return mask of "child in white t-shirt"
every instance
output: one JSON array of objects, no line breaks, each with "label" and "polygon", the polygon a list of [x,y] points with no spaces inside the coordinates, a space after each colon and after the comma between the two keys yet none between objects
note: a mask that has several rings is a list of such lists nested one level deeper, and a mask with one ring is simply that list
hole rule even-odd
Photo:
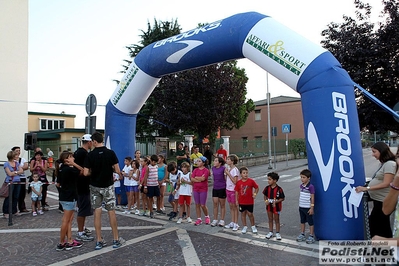
[{"label": "child in white t-shirt", "polygon": [[167,215],[170,216],[169,220],[171,220],[177,216],[179,194],[178,190],[176,190],[178,180],[182,173],[181,171],[177,169],[177,165],[176,162],[172,162],[167,165],[167,170],[169,174],[169,178],[165,180],[165,182],[169,182],[171,189],[168,200],[170,204],[171,204],[173,209],[171,213]]},{"label": "child in white t-shirt", "polygon": [[122,176],[121,178],[118,173],[114,172],[113,175],[114,183],[114,187],[116,198],[116,208],[119,209],[121,208],[121,185],[120,180],[122,180]]},{"label": "child in white t-shirt", "polygon": [[180,208],[179,209],[179,218],[177,222],[177,223],[181,223],[183,219],[183,214],[186,210],[187,214],[187,222],[191,224],[192,220],[190,217],[190,209],[192,194],[192,184],[190,174],[190,166],[187,162],[183,162],[181,165],[182,173],[177,183],[176,192],[178,191],[179,193],[179,198],[178,200]]},{"label": "child in white t-shirt", "polygon": [[37,216],[37,209],[39,213],[39,214],[43,214],[43,212],[40,208],[40,202],[42,198],[42,187],[43,183],[39,180],[39,177],[37,173],[34,173],[32,176],[33,180],[30,184],[32,195],[31,193],[32,207],[32,214],[33,216]]}]

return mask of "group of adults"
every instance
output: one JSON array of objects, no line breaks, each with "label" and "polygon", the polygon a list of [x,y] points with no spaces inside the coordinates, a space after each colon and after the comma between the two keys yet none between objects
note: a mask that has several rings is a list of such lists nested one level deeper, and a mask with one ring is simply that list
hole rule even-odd
[{"label": "group of adults", "polygon": [[356,187],[356,192],[367,192],[370,200],[372,203],[372,209],[369,217],[369,223],[370,235],[374,240],[389,239],[393,237],[393,236],[398,237],[397,233],[399,226],[399,217],[395,218],[394,229],[392,232],[390,216],[395,209],[398,201],[399,191],[399,148],[395,155],[387,144],[383,142],[377,142],[371,146],[372,156],[380,162],[378,167],[368,184],[365,186],[360,186]]}]

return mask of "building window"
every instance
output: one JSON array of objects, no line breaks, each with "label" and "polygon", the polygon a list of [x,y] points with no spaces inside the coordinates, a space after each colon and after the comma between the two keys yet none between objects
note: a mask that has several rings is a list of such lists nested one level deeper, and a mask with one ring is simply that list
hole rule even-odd
[{"label": "building window", "polygon": [[255,121],[261,121],[261,110],[255,110]]},{"label": "building window", "polygon": [[255,142],[256,148],[262,148],[262,136],[256,136],[255,138]]},{"label": "building window", "polygon": [[248,138],[246,137],[242,137],[243,145],[243,149],[246,149],[248,146]]},{"label": "building window", "polygon": [[40,124],[40,130],[50,130],[63,129],[65,124],[65,122],[64,120],[44,119],[40,119],[39,126]]}]

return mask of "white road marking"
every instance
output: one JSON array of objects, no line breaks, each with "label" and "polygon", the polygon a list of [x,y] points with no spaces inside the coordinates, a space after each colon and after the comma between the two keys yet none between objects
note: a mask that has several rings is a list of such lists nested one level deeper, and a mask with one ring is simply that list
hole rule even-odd
[{"label": "white road marking", "polygon": [[300,180],[300,176],[297,176],[287,179],[282,180],[281,182],[289,182],[296,181]]},{"label": "white road marking", "polygon": [[181,241],[180,245],[182,249],[183,256],[185,260],[186,265],[190,265],[194,266],[201,265],[200,259],[199,259],[196,251],[186,230],[182,229],[178,229],[177,232],[178,239]]}]

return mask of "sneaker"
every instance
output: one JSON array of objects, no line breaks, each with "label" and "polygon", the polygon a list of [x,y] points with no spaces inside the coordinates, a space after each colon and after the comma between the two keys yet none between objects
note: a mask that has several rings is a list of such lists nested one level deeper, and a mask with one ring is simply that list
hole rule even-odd
[{"label": "sneaker", "polygon": [[301,242],[306,240],[305,234],[302,233],[299,235],[298,236],[296,239],[296,241]]},{"label": "sneaker", "polygon": [[113,240],[113,248],[118,248],[122,246],[122,244],[120,240]]},{"label": "sneaker", "polygon": [[121,208],[125,209],[128,209],[128,206],[124,206]]},{"label": "sneaker", "polygon": [[282,238],[280,234],[281,233],[277,233],[276,231],[276,240],[281,240]]},{"label": "sneaker", "polygon": [[189,217],[188,216],[187,221],[188,223],[192,223],[192,219]]},{"label": "sneaker", "polygon": [[183,212],[182,218],[184,219],[186,216],[186,212]]},{"label": "sneaker", "polygon": [[173,215],[174,211],[172,211],[166,215],[169,216],[169,217]]},{"label": "sneaker", "polygon": [[152,212],[150,212],[150,216],[149,214],[150,218],[154,218],[154,213]]},{"label": "sneaker", "polygon": [[164,212],[166,210],[165,207],[163,207],[160,209]]},{"label": "sneaker", "polygon": [[225,224],[224,220],[220,220],[218,224],[218,226],[223,227],[225,226]]},{"label": "sneaker", "polygon": [[311,235],[310,234],[306,240],[306,243],[309,244],[311,244],[315,242],[315,240],[313,236]]},{"label": "sneaker", "polygon": [[138,215],[140,216],[144,216],[145,212],[143,211],[144,210],[140,211]]},{"label": "sneaker", "polygon": [[157,205],[155,204],[153,204],[152,208],[153,206],[153,210],[156,210],[157,209]]},{"label": "sneaker", "polygon": [[41,210],[40,210],[37,212],[41,215],[43,215],[45,213]]},{"label": "sneaker", "polygon": [[271,239],[269,238],[273,237],[273,232],[269,232],[265,237],[267,239]]},{"label": "sneaker", "polygon": [[122,206],[118,205],[117,204],[116,209],[121,209],[121,207]]},{"label": "sneaker", "polygon": [[76,239],[80,241],[87,242],[89,241],[93,241],[94,239],[94,237],[93,236],[89,236],[85,233],[84,233],[81,235],[78,234]]},{"label": "sneaker", "polygon": [[95,250],[99,250],[106,246],[107,245],[105,241],[104,240],[103,238],[102,241],[96,242]]},{"label": "sneaker", "polygon": [[72,250],[73,248],[72,244],[68,243],[64,243],[64,249],[67,250]]},{"label": "sneaker", "polygon": [[61,251],[65,249],[65,243],[61,244],[57,244],[56,249],[57,251]]},{"label": "sneaker", "polygon": [[72,243],[66,243],[69,245],[73,248],[79,248],[83,246],[83,243],[78,241],[74,239]]},{"label": "sneaker", "polygon": [[257,232],[257,229],[255,225],[253,226],[251,226],[252,232],[253,234],[257,234],[258,230]]},{"label": "sneaker", "polygon": [[198,218],[194,224],[196,226],[198,226],[202,224],[202,222],[201,218]]},{"label": "sneaker", "polygon": [[233,227],[234,228],[231,230],[236,231],[239,229],[239,225],[238,224],[234,224]]},{"label": "sneaker", "polygon": [[84,233],[87,235],[91,235],[92,233],[92,231],[90,229],[86,228],[84,228]]},{"label": "sneaker", "polygon": [[136,208],[135,215],[140,215],[140,211],[137,209]]},{"label": "sneaker", "polygon": [[150,216],[151,213],[148,209],[144,214],[144,216]]},{"label": "sneaker", "polygon": [[122,213],[126,214],[130,214],[132,213],[128,210],[126,210]]},{"label": "sneaker", "polygon": [[247,232],[247,226],[244,226],[242,230],[241,231],[242,234],[246,234]]},{"label": "sneaker", "polygon": [[206,216],[205,219],[205,224],[208,225],[212,222],[210,222],[210,217],[208,216]]},{"label": "sneaker", "polygon": [[156,213],[158,214],[162,214],[160,215],[166,214],[161,210],[157,210]]},{"label": "sneaker", "polygon": [[177,220],[177,224],[181,224],[182,222],[182,218],[180,218]]},{"label": "sneaker", "polygon": [[226,229],[229,229],[234,227],[234,223],[232,222],[225,226]]},{"label": "sneaker", "polygon": [[217,220],[213,220],[211,224],[209,224],[213,227],[215,227],[216,226],[218,221]]},{"label": "sneaker", "polygon": [[37,212],[33,212],[32,215],[33,216],[37,216]]},{"label": "sneaker", "polygon": [[175,212],[173,212],[169,218],[169,221],[172,221],[176,216],[177,218],[177,213]]}]

